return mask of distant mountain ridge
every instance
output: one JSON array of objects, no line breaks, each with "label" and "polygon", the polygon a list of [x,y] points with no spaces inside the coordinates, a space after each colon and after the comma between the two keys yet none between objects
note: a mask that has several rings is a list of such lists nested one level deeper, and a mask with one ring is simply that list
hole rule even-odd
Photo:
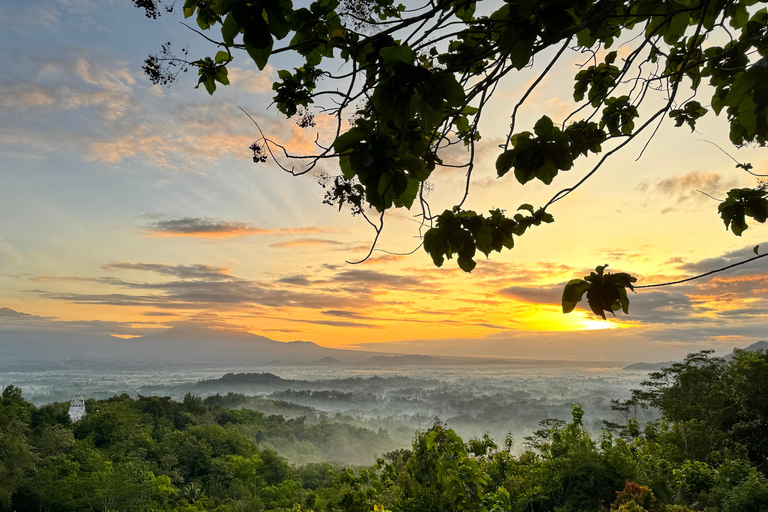
[{"label": "distant mountain ridge", "polygon": [[[748,352],[753,352],[759,350],[764,350],[768,351],[768,341],[759,341],[743,349]],[[734,352],[732,352],[724,357],[724,359],[729,360],[733,358]]]},{"label": "distant mountain ridge", "polygon": [[[175,326],[167,330],[127,339],[101,334],[90,334],[44,330],[33,330],[33,324],[24,325],[26,318],[41,318],[0,307],[0,317],[22,319],[16,330],[0,329],[0,364],[66,364],[110,361],[138,365],[149,362],[249,364],[260,365],[307,365],[330,366],[336,365],[393,366],[476,364],[490,365],[511,364],[525,366],[540,364],[545,361],[477,358],[454,356],[437,357],[428,355],[406,354],[330,348],[308,341],[282,342],[244,331],[230,330],[213,327],[188,325]],[[584,361],[561,361],[557,364],[584,364]]]},{"label": "distant mountain ridge", "polygon": [[395,365],[399,366],[408,365],[427,365],[446,364],[450,362],[445,359],[427,355],[404,355],[386,356],[380,355],[378,356],[374,356],[364,360],[362,363],[376,365]]},{"label": "distant mountain ridge", "polygon": [[[405,355],[332,348],[324,347],[313,342],[299,340],[283,342],[247,332],[195,326],[175,326],[167,330],[139,337],[124,339],[111,336],[68,333],[0,330],[0,353],[3,357],[3,362],[34,362],[78,360],[92,361],[113,360],[139,360],[240,363],[266,365],[293,365],[297,364],[395,366],[467,363],[476,362],[470,358],[441,358],[425,355]],[[0,312],[9,316],[13,310]]]},{"label": "distant mountain ridge", "polygon": [[306,341],[281,342],[243,331],[232,331],[203,327],[177,326],[165,331],[129,339],[122,339],[111,336],[53,332],[16,331],[0,330],[0,351],[7,362],[18,361],[38,361],[78,359],[92,360],[137,359],[226,362],[235,361],[242,363],[267,364],[273,360],[288,364],[316,362],[325,358],[332,358],[343,363],[353,363],[382,353],[329,348]]},{"label": "distant mountain ridge", "polygon": [[[623,370],[652,371],[657,371],[671,366],[681,361],[667,361],[665,362],[654,363],[640,362],[631,364],[623,368]],[[748,352],[753,352],[759,350],[768,350],[768,341],[759,341],[742,349]],[[734,352],[722,357],[726,360],[732,360]]]}]

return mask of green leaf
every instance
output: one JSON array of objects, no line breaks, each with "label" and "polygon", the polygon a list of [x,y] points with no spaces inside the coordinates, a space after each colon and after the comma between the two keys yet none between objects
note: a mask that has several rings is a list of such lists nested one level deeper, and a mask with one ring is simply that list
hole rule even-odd
[{"label": "green leaf", "polygon": [[272,51],[272,46],[271,42],[266,48],[256,48],[246,43],[246,50],[256,64],[259,70],[263,70],[266,66],[270,55]]},{"label": "green leaf", "polygon": [[218,51],[215,56],[214,61],[218,64],[225,62],[229,62],[232,59],[229,53],[225,51]]},{"label": "green leaf", "polygon": [[344,152],[352,149],[365,139],[367,135],[361,128],[354,127],[347,131],[337,137],[333,144],[334,149],[338,153],[344,153]]},{"label": "green leaf", "polygon": [[510,61],[513,66],[518,69],[524,68],[530,61],[533,54],[533,46],[536,39],[536,35],[535,32],[526,36],[520,37],[517,40],[510,50],[509,55]]},{"label": "green leaf", "polygon": [[596,267],[594,272],[582,280],[578,279],[571,280],[565,287],[562,300],[564,313],[571,312],[575,307],[576,303],[580,301],[586,291],[588,304],[593,313],[605,319],[605,311],[615,315],[615,311],[621,310],[628,314],[629,306],[629,300],[625,288],[634,289],[633,284],[638,279],[626,273],[619,273],[613,274],[604,272],[606,265]]},{"label": "green leaf", "polygon": [[534,126],[534,133],[539,137],[549,139],[554,129],[554,124],[550,118],[545,115],[538,120]]},{"label": "green leaf", "polygon": [[188,18],[192,16],[195,12],[197,8],[197,1],[189,1],[189,0],[185,2],[183,9],[183,14],[185,18]]},{"label": "green leaf", "polygon": [[726,200],[718,206],[718,210],[727,230],[729,227],[736,236],[740,236],[748,227],[745,217],[750,217],[760,223],[764,223],[768,218],[768,199],[766,199],[767,191],[759,189],[741,188],[743,189],[733,189],[728,192]]},{"label": "green leaf", "polygon": [[470,129],[469,128],[469,122],[467,118],[463,116],[456,118],[455,124],[456,128],[459,132],[465,132]]},{"label": "green leaf", "polygon": [[622,310],[625,314],[629,314],[629,300],[627,295],[626,288],[620,287],[618,290],[620,296],[619,300]]},{"label": "green leaf", "polygon": [[234,45],[234,38],[240,33],[241,27],[237,22],[234,17],[232,13],[229,13],[224,20],[222,24],[221,31],[223,41],[226,45],[230,46]]},{"label": "green leaf", "polygon": [[682,12],[675,15],[671,18],[667,32],[665,36],[665,41],[670,44],[684,36],[689,24],[690,14],[687,12]]},{"label": "green leaf", "polygon": [[392,184],[393,180],[393,176],[389,173],[385,173],[380,176],[378,182],[377,191],[379,196],[384,196]]},{"label": "green leaf", "polygon": [[460,255],[457,259],[457,262],[459,266],[464,272],[471,273],[476,266],[476,261],[472,258],[465,258]]},{"label": "green leaf", "polygon": [[534,207],[530,204],[527,203],[523,204],[518,207],[518,211],[523,210],[529,211],[532,215],[534,212]]},{"label": "green leaf", "polygon": [[210,26],[207,20],[199,15],[196,19],[197,24],[201,30],[206,30],[211,27]]},{"label": "green leaf", "polygon": [[407,187],[404,192],[397,197],[395,203],[396,207],[404,207],[410,209],[412,205],[418,194],[420,183],[418,180],[413,179],[409,178],[407,182]]},{"label": "green leaf", "polygon": [[447,245],[444,234],[439,229],[431,228],[425,233],[423,241],[423,246],[425,250],[431,257],[435,266],[440,267],[444,264],[444,255],[447,249]]},{"label": "green leaf", "polygon": [[380,49],[379,54],[384,61],[384,62],[392,64],[396,62],[400,62],[408,64],[412,64],[415,60],[416,56],[416,51],[405,45],[396,45],[394,46],[390,46]]},{"label": "green leaf", "polygon": [[476,2],[471,3],[462,5],[456,12],[456,16],[464,22],[468,22],[472,20],[476,7]]},{"label": "green leaf", "polygon": [[497,158],[496,165],[497,175],[500,177],[504,176],[514,165],[516,151],[513,149],[504,152]]},{"label": "green leaf", "polygon": [[569,313],[573,311],[577,303],[581,301],[584,294],[593,286],[589,283],[580,279],[573,279],[567,283],[564,289],[562,297],[562,305],[563,313]]},{"label": "green leaf", "polygon": [[441,73],[433,77],[432,80],[442,91],[449,107],[457,107],[463,104],[465,100],[465,92],[452,73]]},{"label": "green leaf", "polygon": [[215,74],[215,79],[224,85],[229,85],[228,72],[227,67],[221,66],[216,69]]},{"label": "green leaf", "polygon": [[749,20],[749,14],[746,7],[744,3],[739,2],[734,5],[732,9],[733,13],[730,23],[732,27],[738,29],[746,25]]},{"label": "green leaf", "polygon": [[203,80],[203,84],[208,93],[212,96],[216,89],[215,81],[211,78],[208,79],[204,81]]},{"label": "green leaf", "polygon": [[423,159],[411,155],[407,155],[400,159],[399,163],[403,168],[407,169],[410,177],[419,182],[425,181],[430,175],[430,171],[426,163]]},{"label": "green leaf", "polygon": [[339,165],[343,175],[347,180],[351,180],[356,174],[352,168],[349,155],[343,155],[339,157]]}]

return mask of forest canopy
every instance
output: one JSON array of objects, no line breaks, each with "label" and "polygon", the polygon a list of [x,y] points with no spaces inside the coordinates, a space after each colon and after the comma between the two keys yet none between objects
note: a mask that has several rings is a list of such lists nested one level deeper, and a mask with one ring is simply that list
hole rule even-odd
[{"label": "forest canopy", "polygon": [[[454,257],[461,270],[472,272],[478,252],[486,255],[515,247],[515,239],[537,226],[553,222],[552,207],[584,184],[601,169],[606,161],[636,139],[649,143],[663,121],[693,131],[704,116],[719,116],[733,146],[765,145],[768,134],[768,12],[754,0],[568,0],[516,0],[499,3],[458,0],[430,1],[414,5],[397,4],[392,0],[318,0],[305,7],[294,6],[290,0],[185,0],[183,15],[197,24],[191,28],[213,45],[211,55],[201,58],[174,52],[170,43],[146,60],[144,69],[154,83],[169,85],[183,70],[196,69],[199,85],[213,95],[219,86],[229,84],[228,66],[242,55],[261,69],[280,58],[297,64],[291,69],[281,69],[273,86],[275,108],[303,128],[314,127],[316,114],[333,117],[332,143],[325,145],[316,139],[314,154],[297,154],[262,132],[250,148],[256,163],[272,158],[285,172],[303,176],[328,159],[337,162],[338,175],[321,177],[326,203],[362,216],[375,230],[370,256],[384,227],[387,212],[401,208],[414,211],[420,223],[421,245],[438,267]],[[485,111],[501,108],[508,110],[511,120],[496,157],[496,177],[524,184],[536,181],[556,187],[561,173],[573,170],[579,174],[577,182],[554,192],[544,205],[520,204],[514,212],[496,207],[484,213],[464,208],[473,182],[480,121]],[[544,113],[529,132],[518,129],[517,113],[559,61],[574,55],[584,56],[573,82],[574,110],[562,119]],[[568,282],[562,297],[563,312],[571,312],[586,294],[590,309],[599,316],[630,308],[627,290],[636,289],[636,278],[626,273],[609,273],[602,264],[591,275]],[[761,181],[755,187],[731,189],[716,209],[726,227],[739,237],[753,222],[763,223],[768,217],[768,191]],[[466,173],[464,193],[449,208],[433,211],[428,199],[434,173],[458,169]],[[513,104],[494,97],[515,73],[534,65],[539,74]],[[174,7],[155,0],[133,0],[151,19]],[[621,56],[614,48],[619,40],[628,40],[631,51]],[[738,168],[757,177],[750,163],[737,161]],[[466,148],[457,161],[455,147]]]},{"label": "forest canopy", "polygon": [[[389,435],[382,428],[378,432],[327,422],[311,425],[246,409],[232,409],[219,405],[222,397],[202,398],[188,394],[181,402],[158,396],[115,396],[106,400],[86,399],[86,417],[73,423],[67,413],[67,402],[36,407],[25,400],[19,387],[6,386],[0,398],[0,512],[163,511],[171,512],[313,511],[320,512],[449,512],[552,512],[610,511],[635,512],[759,512],[768,509],[766,379],[768,375],[768,352],[736,350],[730,360],[712,357],[710,352],[691,353],[684,361],[652,374],[629,400],[615,400],[615,408],[623,417],[596,434],[587,428],[581,404],[573,404],[571,418],[544,418],[539,429],[520,443],[510,436],[495,441],[488,436],[465,440],[441,421],[415,434],[411,446],[380,453],[375,465],[353,468],[332,461],[292,465],[264,440],[277,437],[323,446],[378,451]],[[635,414],[640,407],[656,408],[661,420],[640,424]]]}]

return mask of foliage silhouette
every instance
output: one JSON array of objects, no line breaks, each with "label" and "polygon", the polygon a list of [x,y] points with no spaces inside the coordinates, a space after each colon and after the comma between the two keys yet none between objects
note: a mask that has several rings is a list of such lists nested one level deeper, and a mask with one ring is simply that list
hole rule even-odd
[{"label": "foliage silhouette", "polygon": [[[487,255],[510,248],[529,228],[555,220],[549,210],[594,175],[609,158],[641,135],[652,136],[666,116],[694,130],[700,118],[711,114],[725,117],[733,145],[765,145],[768,137],[768,10],[754,8],[755,0],[514,0],[490,6],[475,0],[430,0],[415,6],[395,4],[394,0],[314,0],[309,7],[295,7],[290,0],[185,0],[183,15],[196,21],[198,33],[216,46],[216,55],[197,59],[173,53],[169,44],[146,60],[145,69],[154,83],[170,83],[184,68],[197,68],[200,84],[211,94],[229,82],[227,67],[243,52],[261,69],[284,53],[299,63],[291,70],[281,69],[273,86],[275,107],[289,118],[297,115],[299,126],[314,126],[314,110],[334,117],[333,141],[313,154],[298,155],[262,134],[251,148],[256,162],[269,153],[284,170],[298,176],[310,172],[322,160],[337,159],[340,175],[322,182],[328,189],[325,202],[361,215],[376,230],[369,257],[382,233],[386,211],[396,208],[417,209],[422,224],[423,246],[438,267],[455,256],[461,270],[472,272],[477,250]],[[500,179],[511,173],[520,184],[538,180],[548,186],[590,154],[599,159],[580,168],[582,176],[575,185],[559,190],[541,208],[523,203],[512,216],[500,208],[483,213],[463,209],[472,181],[479,122],[508,76],[532,65],[534,58],[546,61],[542,72],[517,102],[495,166]],[[579,107],[562,121],[543,115],[531,131],[516,131],[516,113],[554,65],[577,52],[591,56],[575,77],[573,97]],[[759,189],[732,189],[718,211],[726,226],[739,236],[748,227],[746,217],[763,224],[768,216],[768,197]],[[432,174],[448,167],[466,170],[465,193],[452,208],[434,215],[426,198]],[[628,311],[627,278],[601,279],[599,292],[588,278],[580,282],[577,295],[587,293],[591,310],[605,319],[605,312]],[[598,52],[611,48],[623,35],[634,36],[629,55],[620,59],[612,50],[598,63]],[[133,0],[151,18],[160,14],[160,0]],[[447,161],[449,147],[466,145],[468,157],[462,161]],[[563,294],[564,311],[573,310],[573,285]],[[748,172],[751,164],[738,164]]]}]

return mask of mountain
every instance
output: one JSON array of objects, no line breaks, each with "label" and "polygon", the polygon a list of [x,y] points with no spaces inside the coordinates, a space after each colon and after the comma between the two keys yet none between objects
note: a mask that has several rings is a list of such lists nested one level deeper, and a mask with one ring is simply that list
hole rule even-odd
[{"label": "mountain", "polygon": [[[759,341],[749,346],[744,348],[743,350],[749,352],[753,352],[759,350],[764,350],[768,351],[768,341]],[[733,352],[725,356],[724,355],[724,359],[729,360],[733,358],[734,352]]]},{"label": "mountain", "polygon": [[316,364],[321,365],[335,365],[344,364],[344,361],[341,360],[334,357],[328,356],[313,362]]},{"label": "mountain", "polygon": [[129,340],[154,351],[162,350],[165,355],[177,359],[182,350],[186,357],[198,360],[209,358],[219,359],[223,358],[233,358],[245,362],[253,361],[263,363],[278,360],[282,363],[301,363],[312,362],[328,357],[347,362],[358,361],[371,356],[371,353],[350,350],[326,348],[312,342],[302,341],[283,342],[242,331],[223,330],[211,328],[174,327],[167,331]]},{"label": "mountain", "polygon": [[[658,371],[663,368],[671,366],[680,361],[666,361],[668,362],[652,363],[640,362],[628,365],[622,369],[624,370],[635,370],[654,371]],[[761,349],[768,351],[768,341],[759,341],[742,349],[748,352],[753,352]],[[722,357],[727,361],[733,359],[734,351],[729,354]]]},{"label": "mountain", "polygon": [[52,361],[133,359],[137,360],[233,362],[263,364],[276,360],[286,363],[307,363],[332,358],[340,362],[357,362],[379,353],[327,348],[308,341],[281,342],[246,332],[203,327],[177,327],[162,332],[130,339],[121,339],[110,336],[66,333],[17,331],[0,331],[0,352],[3,356],[3,362],[47,362]]}]

